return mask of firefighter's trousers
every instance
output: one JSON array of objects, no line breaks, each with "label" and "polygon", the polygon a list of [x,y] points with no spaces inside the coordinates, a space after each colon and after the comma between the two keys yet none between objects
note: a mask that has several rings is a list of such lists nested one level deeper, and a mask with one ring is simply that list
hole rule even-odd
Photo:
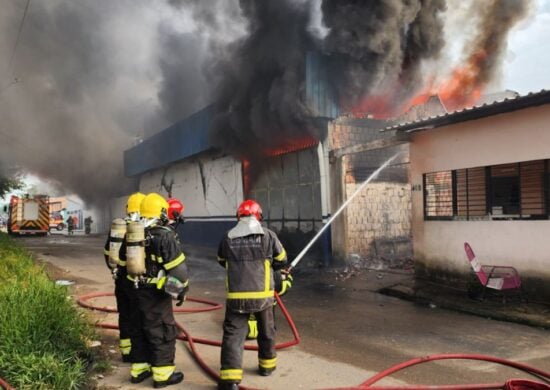
[{"label": "firefighter's trousers", "polygon": [[137,330],[135,335],[132,339],[132,346],[131,361],[134,363],[148,363],[154,367],[160,367],[173,366],[175,357],[175,345],[178,332],[173,314],[172,301],[171,297],[163,292],[158,290],[154,287],[141,287],[134,290],[137,301],[138,318],[134,328]]},{"label": "firefighter's trousers", "polygon": [[[242,365],[244,345],[248,329],[248,325],[249,313],[241,313],[232,311],[226,308],[225,318],[223,325],[223,337],[221,353],[221,368],[220,375],[221,381],[231,383],[239,383],[242,379]],[[275,332],[274,311],[272,307],[269,307],[262,311],[254,313],[258,322],[258,338],[257,336],[259,366],[260,368],[274,369],[276,365]]]},{"label": "firefighter's trousers", "polygon": [[126,278],[126,273],[121,273],[115,281],[115,293],[117,308],[119,314],[118,318],[120,351],[124,359],[130,359],[131,345],[131,339],[135,331],[135,325],[136,321],[139,321],[139,313],[137,310],[137,304],[135,295],[133,292],[133,283]]}]

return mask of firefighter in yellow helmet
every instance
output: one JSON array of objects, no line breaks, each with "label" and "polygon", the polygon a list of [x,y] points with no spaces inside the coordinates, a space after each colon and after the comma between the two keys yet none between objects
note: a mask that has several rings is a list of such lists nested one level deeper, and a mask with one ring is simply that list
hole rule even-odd
[{"label": "firefighter in yellow helmet", "polygon": [[274,271],[283,269],[287,262],[286,252],[275,233],[261,225],[262,213],[260,205],[252,200],[245,200],[237,209],[238,224],[227,232],[220,243],[218,251],[218,262],[226,268],[227,276],[226,284],[227,290],[226,311],[223,326],[220,379],[218,386],[219,390],[236,390],[243,377],[242,363],[244,342],[248,331],[247,323],[252,313],[257,320],[258,334],[257,339],[258,347],[259,375],[268,376],[275,370],[277,361],[275,347],[275,326],[273,314],[275,283],[273,275]]},{"label": "firefighter in yellow helmet", "polygon": [[[183,372],[175,372],[175,344],[178,331],[173,314],[172,299],[178,300],[178,306],[184,301],[188,288],[188,271],[181,245],[173,228],[168,225],[167,213],[169,206],[165,199],[160,195],[155,193],[149,193],[141,203],[140,212],[144,226],[145,271],[143,275],[139,276],[128,275],[133,278],[138,288],[134,290],[137,302],[138,318],[136,326],[139,331],[136,337],[132,337],[132,358],[131,383],[139,383],[152,375],[154,388],[160,388],[180,383],[184,377]],[[126,251],[126,258],[130,259]]]},{"label": "firefighter in yellow helmet", "polygon": [[119,316],[118,324],[119,326],[119,346],[123,362],[130,362],[131,343],[132,331],[134,327],[135,317],[137,313],[132,292],[133,286],[131,282],[127,277],[126,262],[120,259],[120,249],[125,238],[127,223],[140,220],[140,207],[141,203],[145,197],[145,194],[137,192],[128,197],[126,209],[127,215],[125,219],[114,219],[104,249],[105,260],[112,273],[115,280],[115,294]]}]

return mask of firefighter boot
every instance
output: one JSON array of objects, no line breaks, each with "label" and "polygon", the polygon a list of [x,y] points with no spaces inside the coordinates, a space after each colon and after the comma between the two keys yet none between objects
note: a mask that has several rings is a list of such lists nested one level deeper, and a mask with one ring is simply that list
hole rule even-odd
[{"label": "firefighter boot", "polygon": [[238,390],[239,388],[238,384],[234,382],[219,381],[217,389],[220,390]]},{"label": "firefighter boot", "polygon": [[143,381],[152,376],[151,367],[148,363],[133,363],[131,369],[131,375],[130,382],[135,384],[143,382]]},{"label": "firefighter boot", "polygon": [[[185,375],[181,372],[174,372],[175,367],[171,366],[165,367],[153,367],[154,388],[163,388],[168,386],[177,384],[183,381]],[[168,367],[171,369],[171,373],[164,372]]]},{"label": "firefighter boot", "polygon": [[269,368],[259,367],[259,374],[262,376],[270,376],[276,368],[275,367],[271,368]]},{"label": "firefighter boot", "polygon": [[258,371],[261,376],[270,376],[276,368],[276,364],[277,360],[275,356],[274,358],[266,359],[260,358],[259,361],[259,371]]}]

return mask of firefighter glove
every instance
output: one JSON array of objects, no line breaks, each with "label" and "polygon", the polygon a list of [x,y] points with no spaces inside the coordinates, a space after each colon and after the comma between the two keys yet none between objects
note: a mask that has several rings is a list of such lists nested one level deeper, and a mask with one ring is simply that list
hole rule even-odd
[{"label": "firefighter glove", "polygon": [[293,278],[291,274],[282,272],[281,275],[282,280],[281,283],[281,287],[279,291],[276,292],[281,296],[282,296],[288,292],[292,286],[293,282]]},{"label": "firefighter glove", "polygon": [[181,293],[185,293],[186,284],[185,284],[178,279],[172,276],[168,275],[159,280],[165,279],[165,280],[162,286],[163,290],[168,294],[174,299],[179,299]]},{"label": "firefighter glove", "polygon": [[187,286],[185,286],[183,291],[178,295],[177,300],[176,306],[181,306],[186,299],[187,294],[189,287]]}]

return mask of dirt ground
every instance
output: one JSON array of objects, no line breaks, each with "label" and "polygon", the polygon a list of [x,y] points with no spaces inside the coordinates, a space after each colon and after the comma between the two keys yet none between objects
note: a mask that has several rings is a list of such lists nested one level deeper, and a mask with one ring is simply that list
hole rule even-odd
[{"label": "dirt ground", "polygon": [[[435,354],[454,353],[484,354],[511,360],[550,372],[550,331],[533,327],[483,318],[441,309],[435,305],[421,305],[377,293],[381,289],[412,279],[412,271],[360,271],[353,275],[340,273],[336,270],[311,270],[298,267],[295,273],[295,286],[284,299],[300,333],[301,341],[299,345],[280,351],[277,371],[270,377],[264,378],[256,374],[257,360],[254,352],[246,352],[244,364],[245,376],[243,384],[256,388],[281,389],[306,389],[347,387],[357,385],[381,370],[412,358]],[[102,257],[102,248],[105,238],[101,236],[72,236],[53,235],[48,237],[23,238],[18,241],[34,252],[38,260],[46,262],[53,278],[74,282],[69,289],[75,297],[90,292],[111,292],[113,284]],[[379,384],[428,384],[432,385],[500,382],[513,377],[526,377],[522,372],[488,363],[449,360],[417,366],[395,375]],[[209,248],[187,247],[186,253],[192,273],[190,296],[224,303],[224,270],[216,264],[214,252]],[[102,347],[112,361],[113,369],[110,374],[98,379],[98,389],[139,389],[152,387],[150,380],[137,386],[129,383],[129,365],[121,363],[117,348],[117,331],[100,330]],[[196,337],[220,340],[223,310],[211,312],[178,315],[177,319]],[[198,367],[184,342],[177,342],[176,366],[185,372],[185,382],[173,388],[214,389],[216,384]],[[211,368],[217,371],[219,367],[219,348],[199,344],[199,353]],[[277,313],[278,342],[291,340],[291,333],[281,314]],[[116,322],[116,315],[93,312],[96,321]],[[115,307],[114,298],[99,298],[93,303]]]}]

